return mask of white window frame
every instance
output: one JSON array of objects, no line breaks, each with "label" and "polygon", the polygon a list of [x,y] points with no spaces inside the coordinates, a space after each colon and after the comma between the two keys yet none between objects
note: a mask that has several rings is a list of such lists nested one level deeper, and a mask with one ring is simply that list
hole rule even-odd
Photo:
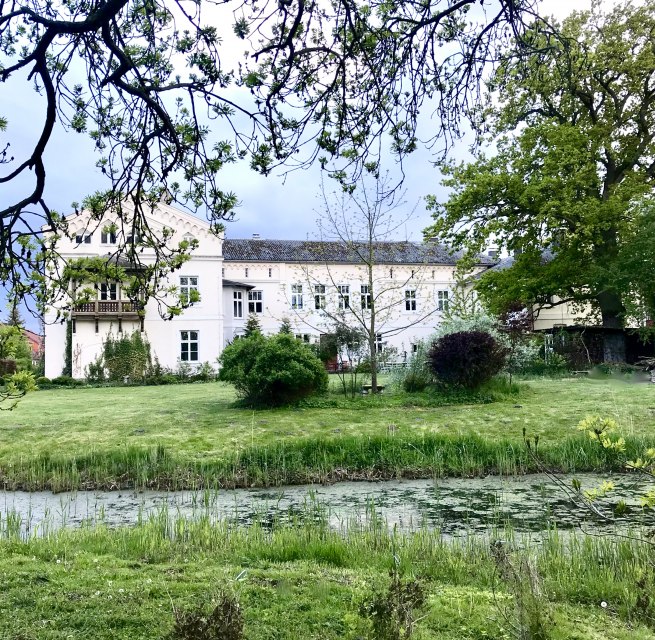
[{"label": "white window frame", "polygon": [[437,311],[447,311],[449,307],[449,290],[437,290]]},{"label": "white window frame", "polygon": [[263,290],[249,290],[248,293],[248,313],[263,314]]},{"label": "white window frame", "polygon": [[383,338],[382,334],[378,333],[377,333],[375,337],[375,346],[376,352],[377,354],[381,354],[383,352],[384,346]]},{"label": "white window frame", "polygon": [[314,287],[314,308],[317,310],[321,310],[326,308],[326,286],[321,284],[315,284]]},{"label": "white window frame", "polygon": [[405,289],[405,310],[409,312],[417,312],[417,295],[416,289]]},{"label": "white window frame", "polygon": [[360,287],[361,309],[366,310],[370,310],[372,307],[372,299],[370,290],[369,285],[362,284]]},{"label": "white window frame", "polygon": [[101,231],[101,244],[109,245],[113,245],[117,244],[117,235],[115,231]]},{"label": "white window frame", "polygon": [[339,310],[345,310],[350,309],[350,285],[346,284],[337,285],[337,289],[339,296],[339,302],[338,306]]},{"label": "white window frame", "polygon": [[76,244],[90,244],[92,241],[92,234],[78,234],[75,236],[75,240]]},{"label": "white window frame", "polygon": [[304,333],[306,334],[295,334],[295,338],[300,341],[301,341],[306,344],[311,344],[311,334]]},{"label": "white window frame", "polygon": [[243,319],[243,291],[233,291],[233,318]]},{"label": "white window frame", "polygon": [[[180,361],[185,362],[199,362],[199,332],[196,330],[180,330]],[[195,351],[193,347],[195,344]]]},{"label": "white window frame", "polygon": [[[190,295],[192,290],[199,291],[199,276],[179,276],[180,287],[180,298],[183,303],[189,303]],[[192,305],[194,303],[190,303]]]},{"label": "white window frame", "polygon": [[291,308],[295,310],[303,310],[303,284],[291,284]]},{"label": "white window frame", "polygon": [[103,301],[114,301],[118,300],[118,286],[116,282],[104,282],[100,284],[99,295],[99,299]]}]

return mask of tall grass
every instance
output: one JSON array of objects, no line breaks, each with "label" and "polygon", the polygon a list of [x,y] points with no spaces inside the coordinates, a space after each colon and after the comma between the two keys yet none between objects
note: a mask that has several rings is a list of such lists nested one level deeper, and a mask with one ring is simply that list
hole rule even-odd
[{"label": "tall grass", "polygon": [[[146,447],[129,446],[110,450],[95,450],[83,455],[52,455],[47,453],[28,459],[22,458],[0,466],[0,483],[9,489],[38,490],[110,489],[127,488],[187,489],[248,487],[335,481],[456,476],[472,476],[488,474],[522,474],[541,470],[539,465],[523,444],[503,439],[488,439],[474,434],[450,435],[431,433],[406,436],[391,434],[372,437],[309,438],[293,441],[282,441],[266,446],[252,445],[234,453],[211,459],[195,460],[179,456],[162,446]],[[624,471],[617,460],[581,434],[539,446],[538,457],[549,470],[564,472],[600,471]],[[655,437],[627,437],[626,442],[626,457],[633,460],[642,451],[655,445]]]},{"label": "tall grass", "polygon": [[101,526],[53,531],[42,537],[34,536],[25,539],[18,522],[0,522],[0,555],[8,552],[40,561],[66,560],[83,555],[121,558],[123,562],[172,564],[209,559],[215,564],[239,562],[243,566],[304,562],[339,568],[376,570],[386,573],[394,563],[432,582],[483,589],[503,588],[494,559],[492,545],[502,544],[514,557],[529,556],[537,568],[548,600],[557,602],[600,606],[601,601],[608,603],[611,611],[627,620],[655,622],[655,604],[640,597],[640,585],[650,590],[653,579],[653,547],[638,536],[613,537],[578,534],[561,535],[555,530],[548,531],[539,544],[527,537],[515,536],[511,530],[494,530],[492,544],[487,536],[451,540],[425,528],[413,533],[402,533],[374,520],[358,528],[351,523],[342,530],[333,530],[326,522],[306,517],[290,524],[259,524],[243,527],[224,521],[217,524],[208,517],[190,519],[173,516],[164,508],[137,526],[112,529]]}]

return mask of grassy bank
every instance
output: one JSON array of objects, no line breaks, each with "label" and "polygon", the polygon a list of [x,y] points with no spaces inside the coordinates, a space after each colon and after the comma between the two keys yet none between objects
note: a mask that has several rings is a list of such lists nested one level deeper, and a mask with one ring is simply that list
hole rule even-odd
[{"label": "grassy bank", "polygon": [[[168,387],[140,387],[41,391],[26,397],[15,411],[0,414],[0,481],[9,488],[50,489],[130,487],[188,488],[262,485],[357,479],[530,472],[538,469],[523,445],[523,430],[540,437],[540,456],[553,470],[576,471],[619,469],[615,462],[573,429],[585,415],[598,414],[616,419],[628,444],[628,457],[655,443],[655,386],[604,380],[539,380],[525,384],[519,396],[492,403],[429,406],[431,397],[389,393],[381,397],[361,397],[333,406],[254,411],[237,407],[232,389],[219,383]],[[335,395],[319,401],[335,405]]]},{"label": "grassy bank", "polygon": [[[511,639],[520,617],[540,615],[552,640],[610,638],[639,640],[653,639],[654,606],[648,595],[653,585],[652,549],[634,541],[579,536],[564,540],[552,533],[543,545],[531,547],[529,579],[523,542],[517,541],[492,546],[479,540],[445,543],[438,535],[425,531],[405,536],[389,533],[385,526],[342,534],[317,524],[267,530],[257,526],[248,529],[161,517],[134,528],[63,531],[44,540],[23,541],[0,525],[0,637],[16,640],[75,638],[150,640],[164,637],[173,627],[173,610],[191,610],[201,604],[209,608],[222,591],[236,595],[245,617],[245,639],[362,639],[371,637],[370,621],[361,615],[361,606],[389,588],[389,571],[397,560],[405,581],[419,580],[426,596],[426,607],[418,612],[417,639]],[[508,566],[516,568],[520,580],[514,580]]]}]

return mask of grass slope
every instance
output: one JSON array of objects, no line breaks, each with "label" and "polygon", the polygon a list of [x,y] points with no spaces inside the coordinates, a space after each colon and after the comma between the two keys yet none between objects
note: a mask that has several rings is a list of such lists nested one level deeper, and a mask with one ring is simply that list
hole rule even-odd
[{"label": "grass slope", "polygon": [[567,379],[531,381],[518,397],[488,404],[429,405],[439,399],[395,393],[346,401],[331,395],[322,406],[255,411],[237,407],[232,388],[220,383],[158,387],[137,387],[40,391],[25,398],[13,412],[0,413],[0,479],[9,487],[65,489],[79,487],[151,486],[167,487],[244,486],[360,478],[523,472],[536,469],[523,444],[523,430],[540,437],[540,454],[550,466],[567,471],[621,468],[573,429],[579,420],[592,413],[616,419],[628,443],[628,456],[655,443],[655,386],[608,380]]}]

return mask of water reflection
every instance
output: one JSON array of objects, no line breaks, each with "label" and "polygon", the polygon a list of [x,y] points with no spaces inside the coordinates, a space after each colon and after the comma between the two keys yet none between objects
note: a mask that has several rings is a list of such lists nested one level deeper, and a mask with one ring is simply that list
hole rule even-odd
[{"label": "water reflection", "polygon": [[[555,525],[561,530],[583,527],[599,532],[627,524],[655,525],[653,513],[640,510],[640,497],[650,485],[647,477],[623,475],[612,477],[617,488],[598,506],[604,514],[612,514],[613,508],[621,499],[627,503],[627,513],[611,522],[593,517],[589,510],[576,505],[568,493],[546,476],[533,475],[513,478],[492,477],[473,479],[454,478],[437,480],[388,481],[375,483],[346,482],[328,486],[316,485],[261,489],[191,492],[130,491],[53,493],[4,492],[0,498],[0,530],[9,526],[18,527],[26,534],[39,535],[61,528],[101,523],[111,526],[133,525],[154,516],[179,517],[208,517],[214,520],[228,519],[244,526],[256,521],[265,526],[311,520],[327,521],[331,527],[367,526],[373,518],[404,531],[425,527],[440,530],[445,536],[458,536],[487,531],[491,527],[509,525],[517,532],[538,532]],[[584,474],[577,476],[585,488],[597,486],[606,476]],[[572,478],[563,478],[563,484],[570,487]]]}]

